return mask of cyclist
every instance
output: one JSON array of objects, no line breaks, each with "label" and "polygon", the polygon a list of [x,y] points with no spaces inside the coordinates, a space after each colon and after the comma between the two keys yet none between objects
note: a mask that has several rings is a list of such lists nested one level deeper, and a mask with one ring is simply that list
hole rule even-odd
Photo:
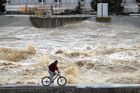
[{"label": "cyclist", "polygon": [[58,62],[56,59],[55,61],[48,66],[49,70],[48,72],[49,72],[51,80],[52,80],[52,84],[54,82],[53,79],[53,78],[57,73],[56,74],[56,70],[59,74],[60,72],[57,66]]}]

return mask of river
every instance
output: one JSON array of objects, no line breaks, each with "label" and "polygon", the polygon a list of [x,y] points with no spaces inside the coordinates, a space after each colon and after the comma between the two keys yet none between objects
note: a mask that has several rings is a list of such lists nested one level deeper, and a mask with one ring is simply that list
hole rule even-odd
[{"label": "river", "polygon": [[28,17],[1,16],[0,19],[0,80],[0,84],[40,84],[41,79],[43,76],[48,75],[47,66],[55,60],[59,60],[59,67],[62,73],[68,80],[69,84],[106,83],[124,83],[131,84],[140,83],[140,33],[139,29],[140,25],[140,16],[112,16],[112,22],[108,23],[104,23],[96,22],[93,18],[83,21],[71,24],[66,24],[65,26],[54,28],[47,28],[41,29],[33,27],[30,22]]}]

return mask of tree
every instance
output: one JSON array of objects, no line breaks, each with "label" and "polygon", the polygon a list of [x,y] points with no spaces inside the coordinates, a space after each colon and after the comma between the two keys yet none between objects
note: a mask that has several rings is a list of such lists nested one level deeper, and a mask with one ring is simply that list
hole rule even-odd
[{"label": "tree", "polygon": [[140,8],[140,0],[136,0],[137,3]]},{"label": "tree", "polygon": [[92,10],[93,8],[96,12],[97,10],[97,4],[102,2],[103,3],[108,3],[109,11],[109,13],[118,13],[122,12],[124,7],[122,6],[121,5],[122,0],[92,0],[90,4],[91,4]]},{"label": "tree", "polygon": [[0,12],[5,12],[7,10],[5,8],[6,0],[0,0]]},{"label": "tree", "polygon": [[81,14],[82,12],[82,8],[81,3],[82,2],[78,1],[78,6],[75,8],[76,12],[76,13]]},{"label": "tree", "polygon": [[140,0],[136,0],[137,3],[140,3]]},{"label": "tree", "polygon": [[90,3],[92,10],[93,8],[96,12],[97,10],[97,0],[92,0]]},{"label": "tree", "polygon": [[109,12],[114,13],[118,13],[123,11],[124,7],[122,5],[121,7],[122,0],[107,0],[107,1],[109,4]]}]

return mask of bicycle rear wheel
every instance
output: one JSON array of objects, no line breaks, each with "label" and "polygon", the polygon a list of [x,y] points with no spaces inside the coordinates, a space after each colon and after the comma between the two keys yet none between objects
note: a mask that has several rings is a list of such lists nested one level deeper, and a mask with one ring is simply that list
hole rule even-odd
[{"label": "bicycle rear wheel", "polygon": [[59,86],[63,86],[67,83],[67,79],[65,77],[61,76],[57,79],[57,82]]},{"label": "bicycle rear wheel", "polygon": [[47,76],[46,76],[44,77],[43,77],[41,81],[42,85],[47,86],[49,86],[51,83],[51,78]]}]

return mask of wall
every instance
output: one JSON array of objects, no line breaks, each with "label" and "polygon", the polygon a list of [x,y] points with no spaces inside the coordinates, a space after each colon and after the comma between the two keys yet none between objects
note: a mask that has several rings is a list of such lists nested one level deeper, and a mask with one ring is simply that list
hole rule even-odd
[{"label": "wall", "polygon": [[[29,5],[34,5],[39,4],[39,0],[9,0],[11,6],[12,5],[25,5],[27,3]],[[61,6],[66,7],[73,7],[74,5],[74,8],[77,4],[78,0],[60,0],[61,2]],[[90,7],[90,4],[91,0],[87,0],[83,1],[85,2],[85,7]],[[51,5],[55,3],[53,2],[56,0],[44,0],[45,2],[46,3]]]},{"label": "wall", "polygon": [[25,5],[26,3],[30,5],[38,4],[38,0],[9,0],[11,6],[12,5]]},{"label": "wall", "polygon": [[35,86],[15,86],[11,87],[0,87],[0,93],[140,93],[140,88],[136,87],[125,87],[111,88],[107,87],[109,88],[99,88],[101,87],[95,88],[87,88],[89,87],[85,88],[79,88],[67,86],[63,87],[55,86],[51,87]]},{"label": "wall", "polygon": [[88,17],[79,17],[81,16],[77,17],[71,17],[67,16],[69,17],[30,17],[30,20],[35,27],[42,28],[49,28],[62,26],[66,24],[71,23],[77,22],[83,20],[85,20],[90,17],[86,16]]}]

